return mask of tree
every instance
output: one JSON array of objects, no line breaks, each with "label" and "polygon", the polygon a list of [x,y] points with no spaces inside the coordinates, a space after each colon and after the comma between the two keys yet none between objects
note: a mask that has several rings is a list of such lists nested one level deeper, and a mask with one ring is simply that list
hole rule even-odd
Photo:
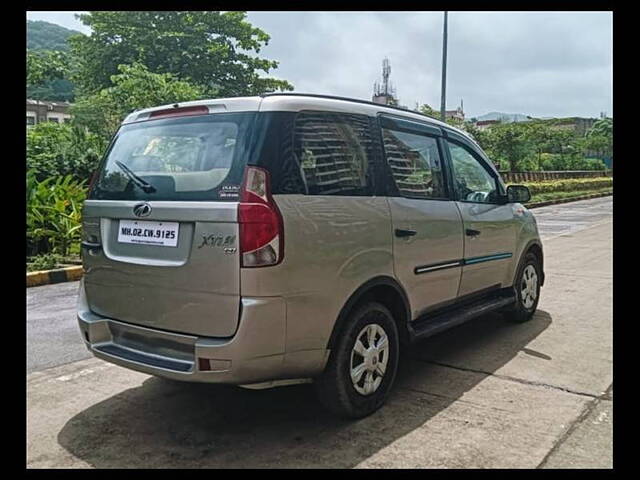
[{"label": "tree", "polygon": [[435,119],[439,119],[440,116],[439,113],[427,104],[424,104],[421,106],[416,105],[416,109],[415,110],[422,114],[426,115]]},{"label": "tree", "polygon": [[455,127],[466,131],[466,124],[469,123],[459,118],[454,117],[450,117],[445,119],[445,123]]},{"label": "tree", "polygon": [[490,129],[486,131],[487,135],[485,141],[488,147],[487,149],[490,156],[501,163],[507,163],[510,172],[514,172],[520,170],[523,165],[531,155],[533,151],[533,146],[525,134],[525,130],[521,124],[513,123],[496,124]]},{"label": "tree", "polygon": [[47,100],[56,101],[73,102],[75,97],[73,85],[67,78],[56,78],[48,81],[41,85],[34,86],[32,85],[27,85],[27,98],[37,100]]},{"label": "tree", "polygon": [[487,150],[490,146],[488,138],[489,134],[486,130],[482,130],[477,127],[473,122],[469,121],[464,121],[459,127],[469,134],[480,146],[483,150]]},{"label": "tree", "polygon": [[596,135],[589,135],[584,137],[583,142],[583,150],[585,154],[596,153],[601,156],[610,156],[612,151],[612,143],[611,139],[604,136]]},{"label": "tree", "polygon": [[27,143],[26,160],[27,168],[39,182],[51,177],[63,177],[69,174],[79,181],[87,181],[95,169],[107,143],[96,135],[74,126],[49,122],[42,122],[32,127],[27,130]]},{"label": "tree", "polygon": [[113,135],[124,118],[134,110],[156,106],[199,99],[204,95],[202,88],[184,81],[177,80],[175,76],[168,73],[162,74],[152,73],[143,65],[138,62],[131,65],[122,65],[118,67],[119,74],[111,76],[111,86],[91,95],[84,96],[72,107],[71,111],[74,116],[74,122],[98,134],[104,139],[108,139]]},{"label": "tree", "polygon": [[53,51],[41,50],[35,51],[27,50],[27,86],[41,86],[50,80],[61,79],[67,75],[69,68],[69,55],[62,51]]},{"label": "tree", "polygon": [[[39,70],[51,65],[51,56],[44,51],[60,51],[67,54],[69,48],[66,38],[81,33],[48,22],[27,20],[27,48],[30,53],[36,53],[36,57],[31,56],[31,62],[35,60],[42,65]],[[32,73],[31,82],[27,82],[27,98],[43,100],[74,101],[74,85],[69,81],[67,69],[63,68],[55,70],[49,75],[45,75],[46,78],[34,83],[35,79]],[[66,57],[64,63],[68,63]]]},{"label": "tree", "polygon": [[613,154],[613,118],[604,118],[596,121],[586,134],[586,146],[588,150],[599,152],[602,155],[609,157]]},{"label": "tree", "polygon": [[559,153],[561,161],[563,162],[564,156],[567,152],[567,148],[575,138],[573,131],[565,128],[559,128],[551,128],[550,133],[549,144],[550,150],[554,153]]},{"label": "tree", "polygon": [[594,122],[594,123],[587,133],[587,136],[594,136],[613,137],[613,118],[602,118]]},{"label": "tree", "polygon": [[278,62],[264,59],[256,55],[270,39],[268,34],[246,21],[246,12],[194,11],[93,11],[77,17],[93,30],[90,36],[77,35],[69,38],[72,53],[78,60],[78,67],[72,78],[82,92],[92,94],[111,86],[111,76],[117,74],[119,65],[139,62],[147,66],[150,72],[160,74],[171,73],[178,79],[202,87],[208,96],[230,96],[253,95],[275,90],[292,90],[293,86],[284,80],[261,77],[260,72],[268,73],[277,68]]},{"label": "tree", "polygon": [[529,141],[535,150],[537,155],[537,163],[538,169],[542,169],[542,154],[548,151],[553,137],[553,132],[548,123],[535,121],[520,124],[524,130],[527,141]]}]

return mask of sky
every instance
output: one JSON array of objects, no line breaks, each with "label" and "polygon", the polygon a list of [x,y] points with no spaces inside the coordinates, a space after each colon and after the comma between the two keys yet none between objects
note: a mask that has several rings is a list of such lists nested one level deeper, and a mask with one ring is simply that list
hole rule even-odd
[{"label": "sky", "polygon": [[[447,76],[447,109],[455,109],[463,99],[465,116],[470,118],[491,112],[519,113],[536,117],[599,116],[601,111],[613,116],[612,83],[612,49],[613,21],[611,12],[448,12]],[[400,103],[411,108],[424,103],[440,110],[443,12],[250,12],[247,20],[271,35],[270,43],[261,50],[260,56],[279,62],[279,68],[268,75],[285,79],[294,85],[296,92],[337,95],[371,100],[374,82],[381,81],[383,59],[388,57],[391,67],[390,80],[396,90]],[[74,12],[28,12],[27,19],[48,21],[89,34],[91,30],[74,18]]]}]

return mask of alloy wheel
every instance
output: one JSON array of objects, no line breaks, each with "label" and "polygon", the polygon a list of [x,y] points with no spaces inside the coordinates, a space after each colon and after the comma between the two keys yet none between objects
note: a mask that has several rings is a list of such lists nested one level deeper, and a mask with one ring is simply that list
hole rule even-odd
[{"label": "alloy wheel", "polygon": [[378,324],[367,324],[360,332],[357,336],[354,345],[352,349],[350,367],[351,380],[356,391],[362,395],[371,395],[379,388],[385,374],[389,357],[389,341],[385,330]]},{"label": "alloy wheel", "polygon": [[528,264],[523,272],[521,283],[521,299],[522,303],[526,309],[531,309],[537,297],[538,279],[534,265]]}]

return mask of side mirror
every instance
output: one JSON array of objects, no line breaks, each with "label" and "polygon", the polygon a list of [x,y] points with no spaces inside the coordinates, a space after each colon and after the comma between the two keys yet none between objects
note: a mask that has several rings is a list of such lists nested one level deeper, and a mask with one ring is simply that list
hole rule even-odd
[{"label": "side mirror", "polygon": [[530,201],[531,195],[528,187],[521,185],[509,185],[507,188],[507,197],[509,203],[525,203]]}]

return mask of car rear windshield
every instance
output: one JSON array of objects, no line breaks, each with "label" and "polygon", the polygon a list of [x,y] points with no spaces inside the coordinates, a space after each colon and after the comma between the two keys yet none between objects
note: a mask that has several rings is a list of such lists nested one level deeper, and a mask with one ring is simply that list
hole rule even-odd
[{"label": "car rear windshield", "polygon": [[256,113],[218,113],[207,115],[151,120],[122,126],[116,135],[104,160],[97,179],[88,198],[115,200],[232,201],[237,200],[243,172],[250,153],[250,145]]}]

